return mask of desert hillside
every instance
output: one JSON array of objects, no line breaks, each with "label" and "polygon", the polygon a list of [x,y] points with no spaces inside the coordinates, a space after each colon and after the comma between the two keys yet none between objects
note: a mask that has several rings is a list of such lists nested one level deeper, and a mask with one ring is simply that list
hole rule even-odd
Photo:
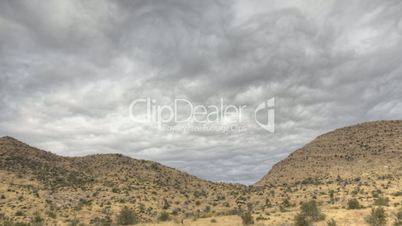
[{"label": "desert hillside", "polygon": [[31,217],[37,212],[43,215],[50,213],[59,216],[55,219],[50,218],[46,219],[47,224],[59,224],[78,218],[84,223],[113,222],[117,211],[126,206],[134,210],[143,222],[156,220],[163,214],[168,213],[171,219],[179,220],[183,218],[208,216],[214,214],[224,214],[245,201],[239,199],[246,186],[209,182],[155,162],[134,159],[118,154],[95,155],[83,157],[63,157],[30,146],[10,137],[0,138],[0,192],[4,198],[0,200],[0,207],[4,216],[13,221],[29,222]]},{"label": "desert hillside", "polygon": [[0,226],[29,225],[127,225],[138,224],[150,226],[158,225],[173,226],[179,225],[196,226],[238,226],[242,225],[275,226],[292,225],[296,226],[327,225],[359,225],[374,225],[368,223],[376,210],[386,221],[376,225],[402,225],[402,121],[381,121],[360,124],[339,129],[320,136],[274,166],[270,172],[255,185],[251,186],[210,182],[155,162],[140,160],[117,154],[94,155],[82,157],[63,157],[30,146],[11,137],[0,138]]},{"label": "desert hillside", "polygon": [[[339,129],[322,135],[300,149],[294,152],[287,158],[275,165],[269,173],[253,186],[250,202],[254,204],[253,214],[265,225],[293,225],[297,226],[310,225],[343,225],[347,226],[374,225],[402,225],[402,121],[379,121],[359,124]],[[309,216],[302,212],[307,209],[316,211],[315,217]],[[305,208],[305,204],[315,202],[319,208],[313,207]],[[317,210],[321,209],[321,216]]]},{"label": "desert hillside", "polygon": [[379,121],[375,122],[369,122],[343,128],[324,134],[320,136],[300,149],[290,154],[288,158],[276,164],[269,173],[255,185],[286,184],[290,184],[307,182],[312,180],[317,181],[324,181],[335,180],[340,178],[347,179],[361,178],[366,179],[370,177],[389,176],[401,178],[402,174],[402,121]]}]

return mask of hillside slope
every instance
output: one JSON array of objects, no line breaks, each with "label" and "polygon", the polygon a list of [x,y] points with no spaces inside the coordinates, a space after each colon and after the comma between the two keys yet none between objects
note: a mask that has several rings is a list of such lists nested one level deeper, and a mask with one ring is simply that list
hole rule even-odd
[{"label": "hillside slope", "polygon": [[369,122],[343,128],[321,135],[305,146],[289,155],[287,158],[273,166],[269,173],[256,183],[257,186],[289,184],[302,183],[310,183],[316,181],[328,181],[340,179],[368,178],[373,177],[386,176],[401,177],[402,173],[402,121],[378,121],[376,122]]},{"label": "hillside slope", "polygon": [[[155,223],[167,219],[172,222],[163,225],[177,225],[185,218],[184,225],[216,225],[216,217],[220,225],[241,225],[241,218],[234,216],[225,217],[221,215],[233,215],[250,211],[254,216],[256,225],[292,225],[302,203],[314,199],[329,219],[333,218],[341,225],[364,225],[365,218],[373,207],[384,206],[390,220],[402,207],[402,121],[381,121],[360,124],[343,128],[321,135],[274,166],[271,171],[254,186],[237,185],[209,182],[155,162],[140,160],[117,154],[94,155],[82,157],[63,157],[30,146],[10,137],[0,138],[0,223],[5,222],[34,223],[34,216],[40,216],[43,220],[42,225],[71,225],[76,220],[87,225],[116,225],[120,211],[126,206],[134,211],[141,223],[154,222],[146,225],[160,225]],[[349,201],[353,199],[358,200],[361,206],[357,209],[349,209]],[[316,225],[327,225],[325,220]]]},{"label": "hillside slope", "polygon": [[[48,224],[59,223],[66,221],[73,217],[78,217],[86,223],[92,223],[104,219],[114,219],[118,211],[124,206],[130,207],[139,214],[141,221],[155,221],[162,212],[166,212],[177,218],[207,215],[213,213],[225,213],[243,202],[237,198],[241,196],[241,191],[245,190],[245,186],[209,182],[152,161],[138,160],[118,154],[95,155],[82,157],[63,157],[30,146],[10,137],[2,137],[0,142],[0,192],[5,198],[0,200],[0,209],[15,221],[29,222],[25,216],[31,216],[35,212],[45,213],[50,211],[62,216],[54,220],[48,218]],[[21,216],[16,216],[17,211],[27,212]]]}]

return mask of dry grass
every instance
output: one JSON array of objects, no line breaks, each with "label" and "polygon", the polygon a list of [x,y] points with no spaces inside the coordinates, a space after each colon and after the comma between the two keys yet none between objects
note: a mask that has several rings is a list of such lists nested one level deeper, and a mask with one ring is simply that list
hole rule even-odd
[{"label": "dry grass", "polygon": [[[364,218],[368,215],[377,198],[384,197],[389,198],[389,204],[385,207],[389,225],[393,224],[392,215],[402,208],[402,121],[391,121],[363,124],[338,130],[321,136],[280,163],[256,187],[209,182],[154,162],[138,160],[119,155],[99,155],[76,158],[61,157],[29,146],[11,138],[0,138],[0,223],[5,217],[15,222],[30,222],[35,212],[39,213],[44,220],[44,225],[67,225],[70,219],[79,219],[80,223],[90,224],[95,219],[111,219],[114,223],[120,210],[125,206],[131,208],[138,216],[141,222],[155,222],[141,225],[147,225],[230,226],[242,225],[241,218],[234,215],[235,211],[251,209],[255,220],[255,225],[280,226],[291,225],[299,209],[301,203],[310,200],[316,200],[321,210],[326,215],[326,219],[314,225],[326,225],[326,220],[333,218],[341,226],[366,225]],[[357,199],[364,208],[353,210],[347,209],[347,204],[350,199]],[[157,219],[161,212],[168,212],[171,221],[159,223]]]}]

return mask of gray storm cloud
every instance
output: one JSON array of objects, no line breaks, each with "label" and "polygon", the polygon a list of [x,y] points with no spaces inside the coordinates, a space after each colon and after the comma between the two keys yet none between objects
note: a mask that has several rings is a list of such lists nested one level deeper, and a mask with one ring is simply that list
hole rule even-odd
[{"label": "gray storm cloud", "polygon": [[[0,1],[0,135],[13,136],[33,145],[64,155],[118,152],[136,158],[154,160],[210,180],[249,183],[255,182],[267,172],[272,165],[321,133],[339,127],[368,120],[399,119],[402,112],[400,85],[402,81],[402,4],[399,0],[311,1],[187,1],[183,0],[151,1],[75,1],[60,0],[44,3],[40,1],[5,1]],[[186,98],[197,104],[217,104],[222,97],[229,104],[253,106],[276,96],[276,130],[273,135],[249,122],[245,131],[229,133],[188,132],[171,133],[144,123],[133,123],[128,114],[128,107],[133,99],[150,97],[166,104],[176,98]]]}]

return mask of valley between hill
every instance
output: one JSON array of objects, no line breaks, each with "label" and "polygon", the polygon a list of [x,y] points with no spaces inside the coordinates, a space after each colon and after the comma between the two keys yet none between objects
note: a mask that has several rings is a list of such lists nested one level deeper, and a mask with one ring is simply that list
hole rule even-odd
[{"label": "valley between hill", "polygon": [[[253,186],[210,182],[155,162],[134,159],[118,154],[95,155],[83,157],[63,157],[30,146],[11,137],[0,138],[0,219],[4,225],[117,225],[136,223],[140,225],[208,225],[231,226],[247,224],[262,225],[298,225],[303,219],[307,225],[327,225],[332,219],[339,225],[368,225],[371,210],[384,210],[385,225],[402,225],[402,208],[402,121],[378,121],[359,124],[343,128],[321,135],[274,166],[271,171]],[[299,209],[307,206],[311,209],[317,209],[317,218],[308,215]]]}]

